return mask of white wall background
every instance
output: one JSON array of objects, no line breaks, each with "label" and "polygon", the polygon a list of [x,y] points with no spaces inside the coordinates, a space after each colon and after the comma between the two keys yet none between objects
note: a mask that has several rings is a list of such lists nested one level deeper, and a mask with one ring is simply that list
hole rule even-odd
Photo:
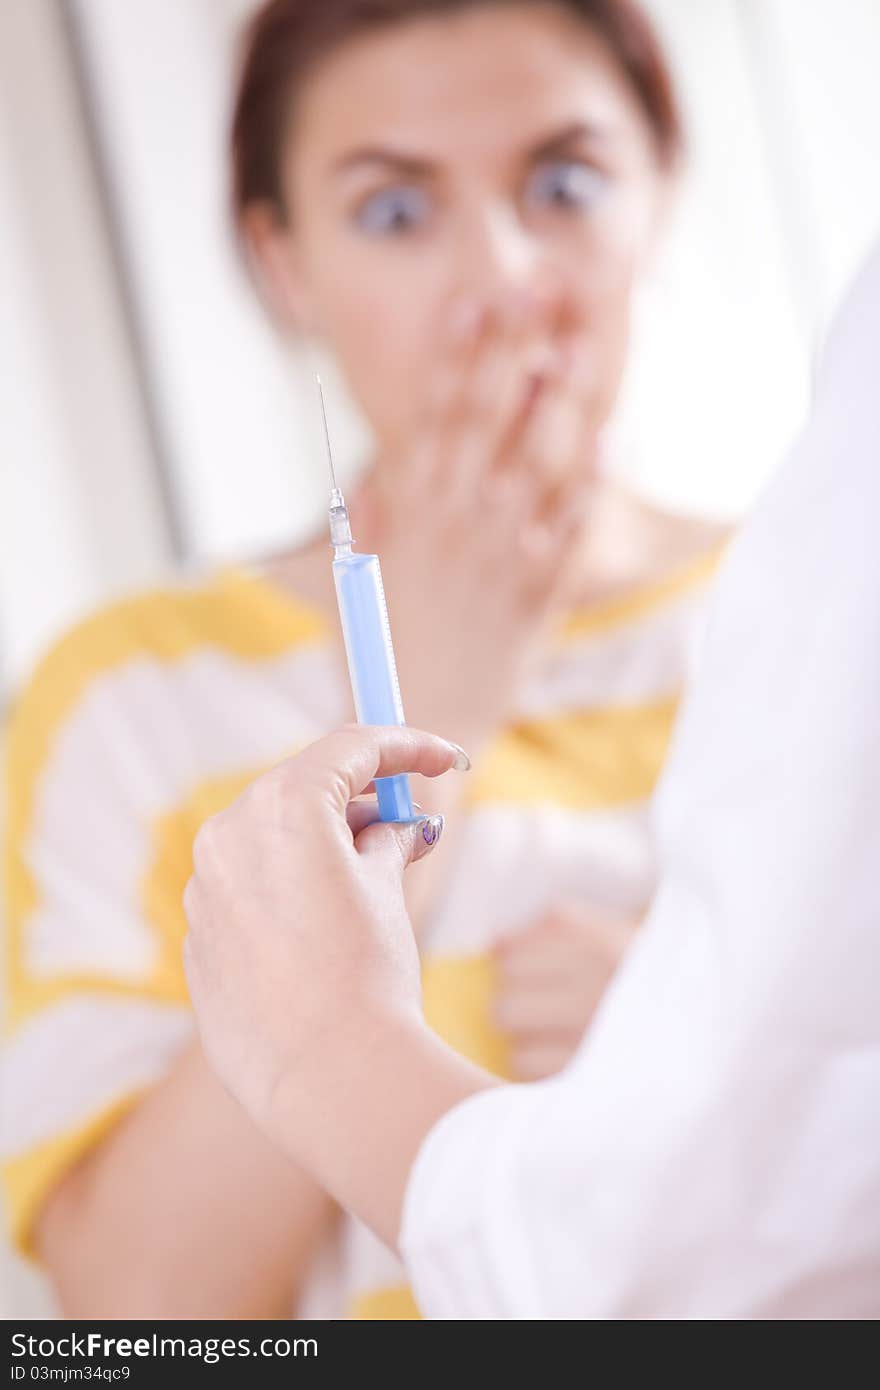
[{"label": "white wall background", "polygon": [[[224,144],[235,33],[252,0],[2,0],[0,7],[0,616],[0,701],[62,626],[110,595],[160,578],[175,560],[206,561],[285,544],[311,526],[325,494],[311,389],[301,363],[282,352],[244,280],[227,231]],[[648,492],[674,505],[732,516],[747,506],[796,429],[805,408],[815,349],[834,303],[880,226],[880,2],[869,0],[650,0],[677,69],[690,128],[692,168],[670,249],[642,305],[638,343],[618,430],[622,461]],[[17,1272],[10,1282],[11,1313],[46,1308],[32,1280]],[[352,420],[340,448],[353,465],[364,438]]]}]

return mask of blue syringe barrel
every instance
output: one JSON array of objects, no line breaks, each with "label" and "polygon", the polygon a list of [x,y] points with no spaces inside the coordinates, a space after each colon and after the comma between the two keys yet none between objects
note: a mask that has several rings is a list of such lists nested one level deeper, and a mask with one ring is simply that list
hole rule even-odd
[{"label": "blue syringe barrel", "polygon": [[[332,566],[357,720],[362,724],[392,725],[405,723],[378,555],[352,553],[335,559]],[[407,821],[415,818],[408,775],[402,774],[374,780],[381,821]]]}]

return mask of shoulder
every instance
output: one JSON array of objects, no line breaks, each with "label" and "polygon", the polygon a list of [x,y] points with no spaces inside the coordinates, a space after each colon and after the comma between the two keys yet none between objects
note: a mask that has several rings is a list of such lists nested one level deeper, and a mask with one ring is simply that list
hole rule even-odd
[{"label": "shoulder", "polygon": [[224,570],[192,582],[181,582],[118,599],[86,617],[60,636],[35,668],[28,690],[57,678],[71,668],[103,670],[142,654],[170,662],[183,657],[194,647],[208,642],[242,654],[267,655],[299,641],[315,640],[322,634],[322,623],[309,605],[283,595],[262,579],[243,570]]},{"label": "shoulder", "polygon": [[641,545],[643,560],[641,579],[645,586],[660,583],[691,571],[711,576],[733,534],[733,526],[707,518],[671,512],[646,501],[634,499],[632,503],[636,517],[636,526],[642,537]]},{"label": "shoulder", "polygon": [[606,484],[597,496],[593,523],[585,539],[586,556],[583,568],[584,584],[571,605],[572,621],[579,632],[630,626],[634,620],[676,609],[685,601],[688,608],[710,587],[732,533],[730,527],[705,519],[678,515],[662,509],[615,482]]},{"label": "shoulder", "polygon": [[[210,651],[214,659],[226,657],[250,667],[322,641],[326,634],[325,624],[315,608],[288,597],[257,576],[241,570],[229,570],[123,597],[97,610],[64,632],[42,656],[29,678],[13,698],[6,727],[5,748],[7,777],[12,783],[28,777],[28,769],[44,762],[48,748],[75,712],[80,714],[100,696],[103,713],[141,705],[140,692],[148,709],[157,690],[173,684],[189,659]],[[110,722],[105,720],[103,738],[112,739]]]},{"label": "shoulder", "polygon": [[733,532],[732,526],[707,518],[672,512],[631,494],[623,494],[624,515],[630,518],[622,527],[623,534],[628,536],[632,545],[629,596],[636,607],[644,606],[649,610],[677,607],[683,599],[689,605],[700,599],[711,586]]},{"label": "shoulder", "polygon": [[257,575],[239,569],[221,571],[192,582],[182,582],[120,598],[86,616],[63,633],[42,656],[12,703],[12,724],[21,710],[41,704],[62,688],[78,687],[128,661],[151,657],[161,663],[174,664],[198,648],[209,645],[244,657],[271,657],[294,646],[322,640],[326,635],[326,624],[313,605],[284,594]]}]

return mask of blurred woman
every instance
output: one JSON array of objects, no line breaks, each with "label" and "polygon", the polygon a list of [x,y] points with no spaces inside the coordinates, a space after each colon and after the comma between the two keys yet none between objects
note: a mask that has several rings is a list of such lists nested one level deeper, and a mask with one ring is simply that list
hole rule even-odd
[{"label": "blurred woman", "polygon": [[[646,807],[665,753],[704,589],[722,537],[713,527],[659,513],[613,481],[601,444],[627,358],[631,302],[659,234],[680,154],[681,130],[668,74],[650,24],[630,0],[271,0],[250,27],[233,125],[234,213],[263,290],[285,328],[324,342],[374,431],[373,463],[349,500],[359,548],[380,552],[408,721],[463,743],[475,763],[469,780],[415,794],[449,821],[444,841],[414,876],[410,908],[421,938],[427,1017],[455,1047],[502,1074],[524,1080],[557,1071],[573,1053],[651,893],[653,870]],[[10,1033],[7,1059],[13,1114],[6,1176],[17,1239],[47,1265],[69,1316],[273,1316],[294,1310],[390,1318],[419,1316],[395,1258],[274,1152],[212,1078],[194,1038],[180,959],[183,891],[195,830],[264,768],[352,715],[324,531],[299,550],[116,605],[69,634],[44,661],[13,714],[9,761]]]}]

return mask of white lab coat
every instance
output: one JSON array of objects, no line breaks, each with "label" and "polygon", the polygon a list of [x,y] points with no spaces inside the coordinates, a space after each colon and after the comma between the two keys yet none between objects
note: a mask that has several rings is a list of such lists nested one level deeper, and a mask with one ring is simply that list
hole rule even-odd
[{"label": "white lab coat", "polygon": [[424,1315],[439,1318],[735,1317],[876,1317],[880,1312],[880,252],[862,275],[831,335],[813,418],[786,465],[734,545],[719,579],[698,681],[682,715],[657,807],[662,883],[650,916],[578,1054],[562,1075],[547,1082],[479,1093],[448,1113],[427,1137],[415,1162],[405,1201],[401,1248]]}]

